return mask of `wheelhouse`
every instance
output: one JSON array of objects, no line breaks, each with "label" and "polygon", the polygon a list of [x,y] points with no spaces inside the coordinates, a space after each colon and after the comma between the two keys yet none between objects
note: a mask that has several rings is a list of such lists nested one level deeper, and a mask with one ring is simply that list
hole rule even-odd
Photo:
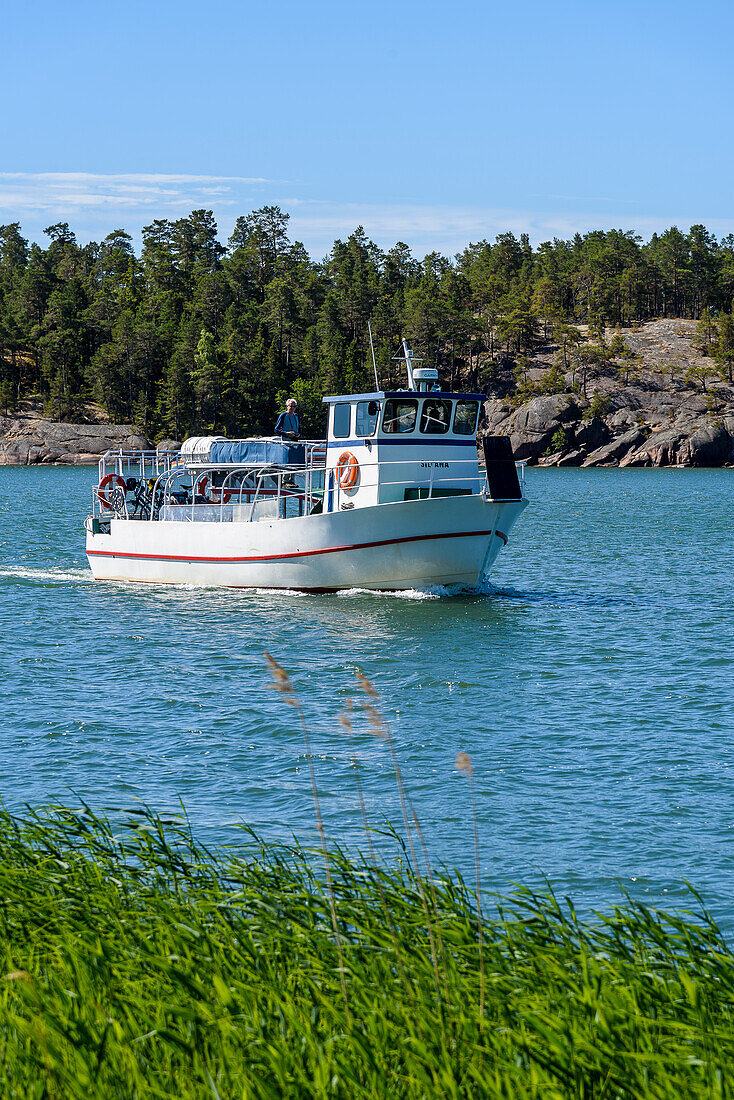
[{"label": "wheelhouse", "polygon": [[393,436],[446,436],[450,438],[475,438],[479,414],[483,395],[433,392],[424,395],[415,391],[381,391],[346,397],[328,397],[323,400],[330,405],[329,428],[329,443],[359,443],[367,439],[385,439],[391,441]]},{"label": "wheelhouse", "polygon": [[[327,447],[325,510],[329,511],[435,497],[470,495],[480,492],[482,486],[477,455],[476,434],[482,394],[445,392],[437,389],[388,391],[324,398],[329,407]],[[345,477],[346,464],[356,460],[356,476]]]}]

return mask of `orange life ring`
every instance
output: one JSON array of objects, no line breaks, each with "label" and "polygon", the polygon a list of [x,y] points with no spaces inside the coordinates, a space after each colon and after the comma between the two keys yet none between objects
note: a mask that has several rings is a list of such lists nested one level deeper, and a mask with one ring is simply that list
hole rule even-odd
[{"label": "orange life ring", "polygon": [[[204,475],[197,483],[197,496],[202,496],[206,503],[212,503],[217,504],[222,503],[222,489],[213,485],[210,486],[210,480],[208,475]],[[223,503],[228,504],[234,495],[236,490],[225,489]]]},{"label": "orange life ring", "polygon": [[195,496],[199,496],[203,497],[206,503],[213,503],[213,498],[209,493],[210,479],[208,475],[203,475],[196,483],[196,491]]},{"label": "orange life ring", "polygon": [[203,497],[206,503],[212,503],[217,504],[221,503],[228,504],[237,491],[234,489],[224,489],[224,499],[222,502],[222,489],[213,485],[210,486],[210,480],[208,474],[200,478],[196,484],[197,491],[196,495]]},{"label": "orange life ring", "polygon": [[120,487],[124,497],[127,491],[126,481],[115,473],[109,473],[101,481],[97,489],[97,495],[100,502],[105,508],[111,511],[113,510],[112,504],[107,496],[105,491],[115,483]]},{"label": "orange life ring", "polygon": [[349,451],[344,451],[339,457],[336,464],[335,473],[340,487],[344,489],[352,488],[356,483],[359,470],[359,464],[357,458]]}]

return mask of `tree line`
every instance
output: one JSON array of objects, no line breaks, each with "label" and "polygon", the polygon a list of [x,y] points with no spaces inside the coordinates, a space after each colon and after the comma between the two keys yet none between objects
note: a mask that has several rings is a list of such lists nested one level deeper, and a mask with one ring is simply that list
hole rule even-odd
[{"label": "tree line", "polygon": [[646,242],[631,231],[597,231],[532,247],[526,235],[500,234],[492,244],[484,239],[451,258],[432,251],[420,261],[402,241],[384,252],[359,228],[318,262],[288,236],[288,215],[275,205],[239,217],[226,246],[220,242],[213,212],[201,209],[175,221],[157,219],[143,229],[139,255],[129,234],[119,228],[100,241],[80,246],[67,222],[46,228],[47,247],[24,240],[19,223],[0,226],[0,405],[6,410],[31,393],[43,399],[47,416],[72,420],[87,400],[97,401],[114,420],[134,423],[151,438],[201,433],[252,434],[270,430],[279,404],[289,392],[297,398],[306,431],[323,431],[322,394],[374,389],[374,373],[367,324],[371,322],[377,373],[381,387],[403,384],[403,366],[395,360],[403,334],[430,365],[438,366],[443,385],[491,389],[509,363],[517,381],[539,341],[552,339],[563,348],[562,366],[577,340],[575,325],[587,324],[594,333],[666,315],[697,319],[715,335],[725,316],[730,327],[734,292],[734,234],[718,240],[700,224],[685,233],[674,227]]}]

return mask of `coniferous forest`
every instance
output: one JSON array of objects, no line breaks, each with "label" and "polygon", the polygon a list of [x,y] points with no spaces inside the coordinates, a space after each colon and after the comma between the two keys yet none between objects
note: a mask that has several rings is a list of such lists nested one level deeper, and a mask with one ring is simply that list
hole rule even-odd
[{"label": "coniferous forest", "polygon": [[0,227],[0,412],[31,394],[42,401],[47,416],[71,421],[90,400],[100,404],[113,420],[135,424],[151,439],[205,432],[252,434],[270,430],[277,408],[289,392],[298,399],[304,430],[312,435],[323,431],[321,395],[375,388],[367,324],[371,320],[380,386],[402,383],[402,364],[395,361],[403,334],[430,365],[438,366],[443,385],[492,391],[503,369],[531,354],[540,340],[573,341],[579,323],[598,333],[606,326],[625,327],[658,316],[722,321],[730,331],[734,290],[734,234],[719,241],[701,224],[684,233],[674,227],[646,242],[632,231],[597,231],[532,247],[527,236],[503,233],[492,243],[480,240],[452,258],[433,252],[419,260],[403,242],[383,252],[359,228],[345,241],[337,240],[326,260],[316,261],[288,237],[288,215],[275,206],[266,206],[238,219],[226,246],[220,242],[213,212],[200,209],[177,221],[157,220],[143,229],[139,256],[127,231],[115,230],[100,243],[80,245],[66,222],[46,228],[47,247],[26,241],[17,222]]}]

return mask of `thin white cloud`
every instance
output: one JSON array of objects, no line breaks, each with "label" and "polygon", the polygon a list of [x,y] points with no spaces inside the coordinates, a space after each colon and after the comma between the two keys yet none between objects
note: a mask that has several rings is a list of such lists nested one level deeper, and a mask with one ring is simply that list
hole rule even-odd
[{"label": "thin white cloud", "polygon": [[298,194],[297,183],[260,177],[169,173],[8,172],[0,172],[0,221],[20,221],[25,235],[44,242],[43,227],[54,221],[68,221],[80,240],[100,239],[113,229],[125,226],[139,245],[141,228],[156,218],[179,217],[200,206],[214,211],[223,242],[231,234],[236,217],[264,204],[276,204],[290,214],[289,237],[302,241],[312,256],[322,257],[330,251],[336,238],[346,239],[359,224],[381,248],[389,248],[399,240],[407,242],[417,257],[435,250],[451,256],[479,239],[493,240],[501,232],[526,233],[534,244],[556,237],[566,239],[593,229],[633,229],[646,239],[676,223],[682,230],[701,221],[719,237],[734,231],[733,220],[696,214],[672,217],[632,212],[626,200],[619,200],[617,209],[605,200],[579,199],[575,209],[554,210],[552,198],[538,196],[536,209],[501,206],[451,206],[413,202],[368,204],[309,199]]},{"label": "thin white cloud", "polygon": [[329,206],[305,203],[293,203],[289,230],[292,238],[302,239],[314,254],[323,255],[329,250],[335,238],[345,238],[360,224],[367,235],[382,247],[388,247],[398,240],[406,241],[419,256],[433,250],[449,254],[462,250],[470,243],[485,239],[492,241],[498,234],[509,231],[518,235],[526,233],[534,245],[554,238],[569,239],[577,232],[584,233],[596,229],[632,229],[645,239],[676,224],[684,230],[694,224],[704,222],[711,231],[721,237],[734,231],[734,219],[705,218],[700,215],[673,217],[632,214],[628,211],[560,212],[499,207],[482,208],[405,205],[384,206],[349,204]]},{"label": "thin white cloud", "polygon": [[258,177],[182,174],[148,173],[118,173],[52,172],[31,173],[23,172],[0,172],[0,179],[13,179],[62,184],[68,184],[82,182],[109,184],[119,183],[124,184],[131,182],[154,184],[176,184],[217,183],[223,182],[248,184],[282,182]]},{"label": "thin white cloud", "polygon": [[240,201],[245,192],[265,186],[278,186],[280,182],[258,177],[160,173],[16,172],[0,172],[0,212],[22,217],[26,212],[80,218],[99,209],[118,207],[130,211],[159,208],[163,216],[168,210],[177,212],[186,207],[193,208],[204,203],[228,206]]}]

